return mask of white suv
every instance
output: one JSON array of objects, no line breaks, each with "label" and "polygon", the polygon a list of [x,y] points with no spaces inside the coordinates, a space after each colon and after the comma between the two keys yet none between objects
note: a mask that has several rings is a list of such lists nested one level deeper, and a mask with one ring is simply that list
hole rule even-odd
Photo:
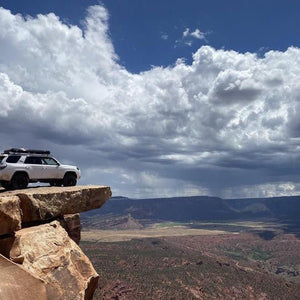
[{"label": "white suv", "polygon": [[7,189],[21,189],[26,188],[29,182],[46,182],[53,186],[75,186],[81,174],[79,168],[75,166],[60,164],[55,158],[50,155],[50,151],[38,150],[27,150],[23,148],[14,148],[6,150],[0,154],[0,184]]}]

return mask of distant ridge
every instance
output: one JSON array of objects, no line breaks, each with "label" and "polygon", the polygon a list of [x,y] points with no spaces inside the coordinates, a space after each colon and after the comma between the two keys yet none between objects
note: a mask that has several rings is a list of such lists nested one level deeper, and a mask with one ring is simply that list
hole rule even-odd
[{"label": "distant ridge", "polygon": [[299,222],[300,208],[300,196],[277,197],[267,198],[224,199],[217,197],[204,196],[182,197],[161,198],[135,199],[119,196],[113,197],[103,206],[101,210],[95,210],[82,214],[82,219],[97,215],[102,216],[109,215],[122,216],[130,214],[135,219],[161,220],[185,222],[189,221],[206,220],[233,220],[267,218],[274,218],[280,220],[286,220],[295,222]]}]

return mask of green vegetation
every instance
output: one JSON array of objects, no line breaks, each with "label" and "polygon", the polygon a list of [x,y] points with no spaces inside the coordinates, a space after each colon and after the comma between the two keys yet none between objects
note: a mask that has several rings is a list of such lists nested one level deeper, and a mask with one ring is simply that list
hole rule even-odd
[{"label": "green vegetation", "polygon": [[248,253],[248,257],[252,259],[261,261],[265,261],[271,258],[272,258],[272,254],[268,251],[264,251],[262,248],[257,246],[251,249],[251,252]]},{"label": "green vegetation", "polygon": [[236,247],[229,247],[231,248],[219,246],[216,248],[221,252],[222,252],[227,256],[232,259],[239,261],[245,261],[250,259],[251,260],[266,261],[271,258],[272,258],[272,255],[270,251],[266,251],[261,248],[260,246],[256,246],[249,249],[245,248],[243,249]]},{"label": "green vegetation", "polygon": [[226,250],[226,252],[225,252],[227,256],[233,259],[238,261],[242,260],[246,260],[247,258],[247,257],[243,251],[239,249],[232,249],[230,250]]}]

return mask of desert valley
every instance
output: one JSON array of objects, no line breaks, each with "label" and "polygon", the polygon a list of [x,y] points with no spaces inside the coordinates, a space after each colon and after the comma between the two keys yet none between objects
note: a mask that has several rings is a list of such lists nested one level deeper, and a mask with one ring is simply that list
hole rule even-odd
[{"label": "desert valley", "polygon": [[[243,199],[227,200],[211,197],[192,197],[132,200],[134,199],[114,197],[100,209],[82,214],[82,222],[83,226],[81,247],[92,262],[100,276],[100,285],[95,295],[95,299],[300,299],[300,250],[299,227],[297,221],[299,197],[290,197],[258,199]],[[280,203],[290,203],[285,206],[285,211],[280,208]]]}]

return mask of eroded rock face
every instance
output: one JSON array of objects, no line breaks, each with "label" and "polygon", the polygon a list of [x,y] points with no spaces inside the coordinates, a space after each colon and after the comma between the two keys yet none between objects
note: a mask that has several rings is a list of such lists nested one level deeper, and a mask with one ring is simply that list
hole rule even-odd
[{"label": "eroded rock face", "polygon": [[69,236],[75,243],[79,244],[81,237],[81,231],[80,214],[73,214],[69,215],[64,215],[60,221],[60,223],[65,230],[66,230]]},{"label": "eroded rock face", "polygon": [[76,243],[80,242],[80,217],[78,213],[101,207],[111,195],[110,187],[96,186],[77,186],[75,187],[43,187],[14,191],[0,191],[0,300],[46,299],[51,300],[88,300],[92,298],[98,284],[99,277],[88,258],[84,254]]},{"label": "eroded rock face", "polygon": [[0,236],[3,235],[8,234],[20,229],[21,227],[21,218],[20,201],[18,197],[16,196],[0,196]]},{"label": "eroded rock face", "polygon": [[31,274],[40,278],[45,282],[49,299],[82,300],[92,299],[92,296],[97,286],[99,276],[94,269],[91,263],[74,241],[70,239],[68,235],[57,220],[48,224],[22,229],[16,233],[15,239],[9,254],[11,260],[16,263],[20,264],[27,271]]},{"label": "eroded rock face", "polygon": [[111,197],[111,191],[109,187],[103,186],[76,186],[72,187],[47,187],[33,188],[3,193],[9,195],[15,195],[19,197],[20,201],[20,207],[22,211],[22,222],[26,223],[35,221],[48,220],[67,214],[74,214],[94,209],[99,208]]},{"label": "eroded rock face", "polygon": [[17,300],[32,299],[47,300],[47,294],[46,287],[43,281],[33,276],[14,263],[10,261],[4,257],[0,253],[0,300],[12,299]]}]

